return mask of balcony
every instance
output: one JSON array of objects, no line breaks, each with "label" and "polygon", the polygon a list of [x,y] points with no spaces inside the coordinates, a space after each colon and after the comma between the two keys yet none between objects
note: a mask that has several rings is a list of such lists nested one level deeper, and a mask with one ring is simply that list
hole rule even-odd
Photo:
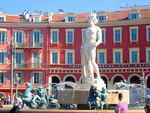
[{"label": "balcony", "polygon": [[31,46],[29,47],[36,48],[42,48],[43,47],[43,43],[33,43],[29,45]]},{"label": "balcony", "polygon": [[40,63],[22,63],[20,64],[14,64],[14,68],[17,69],[42,69],[42,64]]},{"label": "balcony", "polygon": [[41,63],[32,63],[32,68],[41,68],[42,67]]},{"label": "balcony", "polygon": [[26,48],[26,44],[24,43],[15,43],[15,48]]}]

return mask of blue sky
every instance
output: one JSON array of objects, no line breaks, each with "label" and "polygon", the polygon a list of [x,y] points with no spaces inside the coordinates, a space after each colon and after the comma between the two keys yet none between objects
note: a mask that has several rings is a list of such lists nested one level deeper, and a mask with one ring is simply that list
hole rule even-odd
[{"label": "blue sky", "polygon": [[150,5],[150,0],[1,0],[0,3],[0,9],[8,13],[17,14],[21,14],[25,9],[31,13],[35,11],[35,10],[42,11],[42,13],[46,12],[47,11],[51,11],[55,13],[57,13],[59,9],[63,9],[65,13],[66,12],[76,12],[74,13],[83,12],[91,12],[95,10],[96,11],[117,11],[121,10],[119,8],[123,6],[127,6],[142,5]]}]

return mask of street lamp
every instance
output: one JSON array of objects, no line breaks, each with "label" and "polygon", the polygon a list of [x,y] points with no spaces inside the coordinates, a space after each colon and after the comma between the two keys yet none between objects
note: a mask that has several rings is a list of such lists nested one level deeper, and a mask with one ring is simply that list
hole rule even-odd
[{"label": "street lamp", "polygon": [[14,63],[13,65],[14,55],[14,48],[13,50],[14,42],[13,38],[12,36],[11,43],[11,53],[10,51],[11,57],[11,76],[10,87],[11,93],[10,91],[11,103],[13,102],[13,67]]}]

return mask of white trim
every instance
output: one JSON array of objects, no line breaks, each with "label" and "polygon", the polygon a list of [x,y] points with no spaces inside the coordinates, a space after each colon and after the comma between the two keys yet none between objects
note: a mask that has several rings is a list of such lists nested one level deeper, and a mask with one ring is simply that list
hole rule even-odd
[{"label": "white trim", "polygon": [[[59,44],[59,34],[59,29],[51,29],[50,32],[51,33],[50,37],[51,35],[50,39],[50,43],[55,44]],[[55,31],[57,32],[57,39],[58,41],[56,42],[52,42],[52,32]]]},{"label": "white trim", "polygon": [[150,56],[148,56],[148,51],[150,51],[150,47],[146,47],[146,63],[150,63],[150,61],[148,61],[148,60]]},{"label": "white trim", "polygon": [[106,28],[101,28],[102,33],[104,30],[104,42],[101,42],[104,43],[105,46],[106,42]]},{"label": "white trim", "polygon": [[[74,44],[74,33],[74,29],[66,29],[66,44]],[[73,42],[68,42],[67,38],[68,34],[68,31],[71,31],[73,33],[72,37],[73,35],[72,39],[73,38],[72,40]]]},{"label": "white trim", "polygon": [[131,52],[133,51],[137,51],[137,62],[135,63],[139,63],[140,59],[139,56],[140,58],[139,53],[139,48],[129,48],[129,60],[131,64],[132,62],[132,57]]},{"label": "white trim", "polygon": [[150,36],[148,36],[148,29],[150,29],[150,25],[147,25],[146,28],[146,40],[149,41],[150,41]]},{"label": "white trim", "polygon": [[[75,50],[71,49],[66,49],[65,52],[65,64],[67,64],[67,60],[68,58],[67,53],[71,52],[73,55],[73,65],[75,62]],[[68,65],[69,65],[69,64],[68,63]]]},{"label": "white trim", "polygon": [[0,27],[0,31],[7,31],[7,29],[1,28]]},{"label": "white trim", "polygon": [[121,61],[119,64],[121,64],[123,63],[123,53],[122,48],[120,49],[113,49],[113,63],[116,64],[117,64],[119,63],[116,63],[115,58],[115,52],[120,52],[121,56],[120,62]]},{"label": "white trim", "polygon": [[57,58],[58,56],[58,62],[56,64],[60,64],[60,51],[58,50],[50,50],[50,64],[55,64],[52,62],[53,58],[52,60],[52,54],[53,52],[58,54]]},{"label": "white trim", "polygon": [[99,65],[99,56],[100,58],[99,53],[104,53],[105,57],[104,55],[105,62],[104,60],[104,64],[108,63],[107,62],[107,49],[97,49],[97,62]]},{"label": "white trim", "polygon": [[[65,17],[65,22],[70,23],[75,23],[76,21],[76,17],[73,15],[69,15]],[[74,18],[74,21],[69,21],[69,17]]]},{"label": "white trim", "polygon": [[0,17],[3,17],[4,18],[4,22],[6,22],[6,15],[0,15]]},{"label": "white trim", "polygon": [[[130,40],[131,44],[133,42],[138,42],[139,38],[138,33],[139,29],[138,31],[138,26],[134,26],[133,28],[133,26],[129,28],[130,30]],[[132,32],[131,31],[132,29],[136,29],[137,31],[136,36],[137,34],[137,40],[135,41],[132,40]]]},{"label": "white trim", "polygon": [[39,17],[39,22],[41,22],[41,17],[43,16],[39,15],[32,15],[33,17],[33,22],[35,22],[35,17]]},{"label": "white trim", "polygon": [[[113,42],[116,43],[122,43],[122,27],[114,27],[113,30]],[[116,41],[115,38],[115,32],[116,30],[120,30],[120,41]]]},{"label": "white trim", "polygon": [[66,75],[65,75],[63,79],[63,81],[64,83],[67,78],[67,77],[71,77],[75,80],[75,84],[77,81],[77,77],[76,79],[75,75],[70,74]]},{"label": "white trim", "polygon": [[125,75],[119,74],[114,74],[111,79],[112,83],[113,83],[115,78],[118,77],[123,77],[121,78],[125,79],[124,76]]},{"label": "white trim", "polygon": [[138,77],[139,79],[143,78],[138,74],[131,74],[128,76],[128,80],[130,83],[131,78],[134,76]]},{"label": "white trim", "polygon": [[[59,75],[56,74],[54,74],[48,77],[51,77],[51,80],[52,80],[52,77],[57,77],[61,83],[61,77]],[[51,82],[53,82],[51,81]]]}]

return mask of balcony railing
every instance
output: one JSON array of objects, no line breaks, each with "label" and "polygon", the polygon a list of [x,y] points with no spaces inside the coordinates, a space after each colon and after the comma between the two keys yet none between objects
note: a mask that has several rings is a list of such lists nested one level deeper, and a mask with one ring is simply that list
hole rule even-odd
[{"label": "balcony railing", "polygon": [[42,48],[43,44],[41,43],[34,43],[29,45],[31,46],[29,47],[38,48]]},{"label": "balcony railing", "polygon": [[20,64],[14,64],[14,68],[18,68],[19,69],[23,68],[28,69],[26,68],[34,69],[38,69],[42,68],[42,64],[40,63],[22,63]]},{"label": "balcony railing", "polygon": [[15,43],[15,47],[18,48],[25,48],[26,46],[26,44],[24,43]]}]

